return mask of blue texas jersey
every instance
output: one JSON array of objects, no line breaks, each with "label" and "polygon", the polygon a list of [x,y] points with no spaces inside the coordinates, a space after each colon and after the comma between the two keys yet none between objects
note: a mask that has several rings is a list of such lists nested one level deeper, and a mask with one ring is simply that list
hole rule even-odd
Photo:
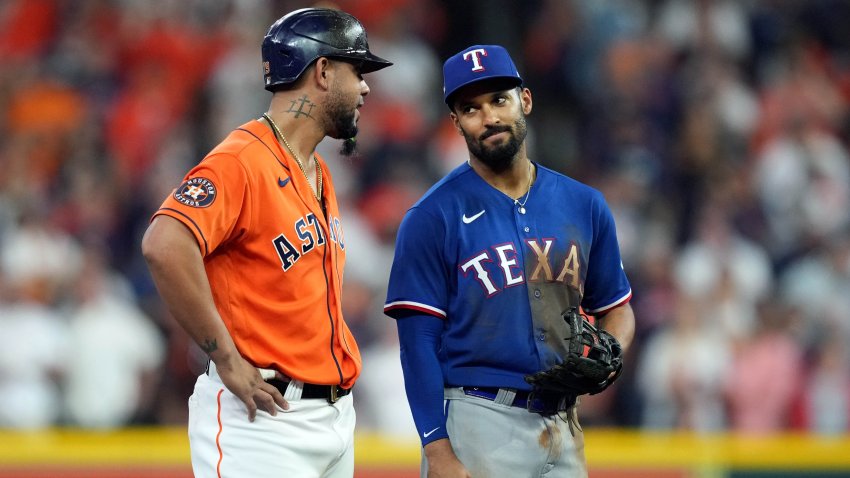
[{"label": "blue texas jersey", "polygon": [[537,176],[524,205],[525,215],[516,201],[488,184],[465,162],[437,183],[408,211],[399,229],[384,312],[394,318],[422,312],[446,319],[439,354],[446,386],[490,386],[529,389],[523,377],[562,361],[566,351],[563,338],[568,334],[561,315],[567,308],[581,305],[587,313],[597,314],[628,302],[632,292],[622,266],[613,217],[600,192],[570,178],[538,165]]}]

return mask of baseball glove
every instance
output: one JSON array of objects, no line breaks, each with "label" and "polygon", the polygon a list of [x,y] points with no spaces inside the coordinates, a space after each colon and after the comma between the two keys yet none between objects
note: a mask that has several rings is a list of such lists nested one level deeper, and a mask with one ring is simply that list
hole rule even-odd
[{"label": "baseball glove", "polygon": [[568,343],[568,352],[563,362],[548,369],[526,376],[525,380],[538,392],[554,392],[560,394],[577,396],[585,394],[596,394],[606,389],[621,373],[623,352],[620,344],[612,335],[590,323],[586,317],[574,307],[567,310],[563,315],[569,329],[569,335],[565,339]]}]

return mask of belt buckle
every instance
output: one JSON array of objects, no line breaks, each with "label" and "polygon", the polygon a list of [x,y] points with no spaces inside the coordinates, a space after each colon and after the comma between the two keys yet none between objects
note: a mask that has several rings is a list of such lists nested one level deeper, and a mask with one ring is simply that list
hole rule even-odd
[{"label": "belt buckle", "polygon": [[336,385],[330,385],[330,391],[328,400],[330,404],[336,403],[339,399],[340,398],[339,393],[339,387]]}]

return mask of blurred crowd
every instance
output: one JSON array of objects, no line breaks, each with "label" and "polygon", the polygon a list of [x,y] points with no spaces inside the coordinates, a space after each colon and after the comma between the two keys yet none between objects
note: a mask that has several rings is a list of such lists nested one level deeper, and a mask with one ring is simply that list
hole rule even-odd
[{"label": "blurred crowd", "polygon": [[[367,27],[371,49],[396,65],[365,78],[372,90],[362,111],[357,157],[341,158],[335,140],[319,145],[337,184],[348,248],[343,311],[364,352],[364,372],[355,397],[359,429],[414,437],[402,383],[394,323],[381,312],[397,226],[406,209],[437,179],[466,159],[466,146],[451,125],[441,94],[441,61],[472,43],[499,43],[509,48],[535,100],[529,134],[531,159],[601,189],[614,212],[626,271],[632,284],[638,331],[623,377],[608,392],[584,399],[580,414],[587,425],[759,433],[798,429],[823,434],[850,433],[850,28],[850,2],[839,0],[467,0],[338,0],[332,3],[356,15]],[[283,13],[313,3],[264,0],[6,0],[0,4],[0,427],[30,429],[60,425],[100,428],[186,422],[186,400],[206,360],[164,309],[140,255],[139,243],[152,213],[196,162],[232,129],[264,112],[271,95],[262,89],[259,45],[268,26]]]}]

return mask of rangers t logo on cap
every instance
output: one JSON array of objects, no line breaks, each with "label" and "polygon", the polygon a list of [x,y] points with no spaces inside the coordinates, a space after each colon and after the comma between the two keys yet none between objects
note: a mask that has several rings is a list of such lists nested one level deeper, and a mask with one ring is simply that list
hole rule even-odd
[{"label": "rangers t logo on cap", "polygon": [[463,53],[463,59],[467,60],[471,59],[474,65],[472,69],[473,72],[482,71],[486,69],[481,65],[481,63],[479,55],[487,56],[487,51],[482,48],[471,50]]},{"label": "rangers t logo on cap", "polygon": [[473,45],[446,60],[443,67],[444,79],[443,89],[445,102],[451,107],[450,97],[460,88],[483,80],[498,79],[503,79],[513,86],[520,86],[523,82],[515,65],[506,49],[498,45]]}]

